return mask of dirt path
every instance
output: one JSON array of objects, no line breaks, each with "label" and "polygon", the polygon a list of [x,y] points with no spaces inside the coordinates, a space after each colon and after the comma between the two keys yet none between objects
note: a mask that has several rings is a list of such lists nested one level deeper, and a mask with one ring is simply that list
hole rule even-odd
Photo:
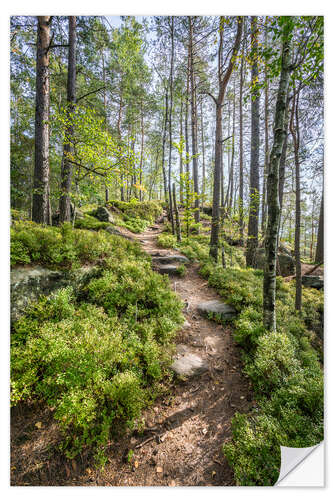
[{"label": "dirt path", "polygon": [[[47,445],[57,440],[51,415],[41,409],[33,408],[32,433],[36,432],[36,439],[31,439],[12,448],[13,484],[132,486],[167,486],[234,485],[233,474],[221,452],[221,446],[231,434],[230,425],[232,417],[236,411],[247,412],[254,404],[248,381],[241,373],[240,351],[232,340],[230,329],[197,315],[196,307],[199,302],[219,298],[216,291],[208,287],[207,282],[198,275],[198,264],[190,264],[186,276],[170,278],[171,286],[189,306],[184,315],[190,324],[179,333],[176,344],[184,344],[209,364],[209,370],[200,376],[176,383],[171,395],[156,401],[154,407],[144,412],[145,430],[143,435],[129,434],[110,444],[109,461],[103,472],[95,471],[86,459],[66,461],[58,454],[47,460]],[[147,253],[176,254],[176,251],[162,250],[157,247],[156,238],[161,231],[160,225],[157,230],[149,229],[136,236]],[[18,408],[13,433],[23,434]],[[44,432],[34,430],[34,421],[42,420]],[[126,459],[131,448],[135,454],[130,465]]]}]

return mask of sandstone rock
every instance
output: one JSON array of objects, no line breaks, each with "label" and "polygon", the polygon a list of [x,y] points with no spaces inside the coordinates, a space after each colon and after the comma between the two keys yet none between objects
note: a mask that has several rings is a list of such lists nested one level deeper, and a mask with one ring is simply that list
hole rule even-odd
[{"label": "sandstone rock", "polygon": [[236,311],[233,307],[218,300],[212,300],[198,304],[197,308],[200,313],[204,315],[214,314],[219,316],[223,319],[231,319],[237,315]]},{"label": "sandstone rock", "polygon": [[322,289],[324,287],[324,283],[323,276],[305,275],[302,278],[302,284],[307,287],[311,287],[320,290],[318,289]]},{"label": "sandstone rock", "polygon": [[190,263],[189,259],[186,257],[182,255],[167,255],[163,256],[159,256],[153,257],[153,263],[160,264],[164,264],[179,263],[186,264]]},{"label": "sandstone rock", "polygon": [[112,215],[107,208],[103,206],[99,206],[97,209],[92,212],[91,211],[91,215],[98,219],[99,221],[104,222],[108,222],[112,224],[116,223]]},{"label": "sandstone rock", "polygon": [[170,276],[176,276],[179,274],[178,267],[179,266],[171,265],[160,265],[154,269],[161,274],[166,274]]},{"label": "sandstone rock", "polygon": [[133,241],[134,239],[134,238],[121,232],[116,228],[111,226],[109,226],[104,230],[106,231],[110,234],[122,237],[129,240]]},{"label": "sandstone rock", "polygon": [[97,277],[101,274],[102,270],[96,266],[86,266],[74,271],[67,270],[63,271],[57,270],[55,271],[39,266],[31,268],[26,268],[22,267],[16,268],[11,271],[10,299],[11,299],[11,320],[16,321],[22,315],[29,304],[37,300],[40,295],[49,295],[54,291],[62,287],[71,286],[78,292],[81,288],[93,278]]},{"label": "sandstone rock", "polygon": [[171,364],[171,369],[179,376],[191,377],[200,375],[206,372],[209,368],[207,362],[195,354],[193,354],[187,346],[183,345],[179,345],[177,348],[177,353],[176,358],[172,365]]},{"label": "sandstone rock", "polygon": [[[292,256],[285,253],[278,253],[278,259],[277,274],[283,276],[290,276],[295,274],[295,262]],[[259,269],[264,269],[265,263],[265,249],[260,247],[257,251],[257,265]]]}]

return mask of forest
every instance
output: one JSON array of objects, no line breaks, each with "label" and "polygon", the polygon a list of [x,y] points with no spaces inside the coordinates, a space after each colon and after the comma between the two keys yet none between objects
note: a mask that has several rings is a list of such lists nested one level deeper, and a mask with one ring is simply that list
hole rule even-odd
[{"label": "forest", "polygon": [[324,18],[320,16],[11,16],[10,21],[10,101],[11,423],[11,485],[185,486],[274,485],[279,476],[280,446],[309,447],[323,441],[324,185]]}]

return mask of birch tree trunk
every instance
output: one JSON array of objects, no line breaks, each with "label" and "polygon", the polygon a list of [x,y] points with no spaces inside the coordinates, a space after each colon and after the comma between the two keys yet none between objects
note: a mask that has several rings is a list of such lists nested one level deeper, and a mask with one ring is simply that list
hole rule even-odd
[{"label": "birch tree trunk", "polygon": [[317,237],[317,242],[315,259],[315,263],[324,262],[324,192],[322,192],[321,205]]},{"label": "birch tree trunk", "polygon": [[284,138],[287,132],[284,128],[284,121],[287,104],[287,95],[291,70],[291,44],[292,40],[293,22],[284,26],[282,34],[282,48],[281,69],[279,85],[276,104],[274,126],[274,135],[267,177],[267,225],[265,243],[265,264],[263,286],[263,318],[264,326],[267,330],[276,331],[276,310],[275,306],[276,288],[276,272],[277,250],[278,233],[280,216],[279,191],[279,166]]},{"label": "birch tree trunk", "polygon": [[36,97],[35,120],[35,160],[33,190],[32,215],[32,221],[43,224],[51,224],[51,218],[49,192],[50,173],[49,168],[49,117],[50,95],[49,72],[50,27],[52,16],[38,16],[36,67]]}]

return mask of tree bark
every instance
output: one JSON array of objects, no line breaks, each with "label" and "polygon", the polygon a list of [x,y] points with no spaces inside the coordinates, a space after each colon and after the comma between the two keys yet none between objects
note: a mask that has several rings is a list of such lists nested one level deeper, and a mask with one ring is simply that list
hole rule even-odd
[{"label": "tree bark", "polygon": [[[184,202],[183,195],[183,154],[180,154],[179,176],[180,190],[180,200],[181,206]],[[183,139],[183,95],[181,95],[180,116],[180,143],[182,143]]]},{"label": "tree bark", "polygon": [[71,214],[70,195],[72,180],[72,165],[68,158],[73,152],[74,129],[73,125],[72,114],[75,108],[76,94],[76,16],[69,16],[69,26],[68,30],[69,34],[68,65],[67,88],[67,105],[69,124],[66,130],[66,142],[63,148],[63,158],[61,176],[61,195],[59,203],[59,219],[60,223],[71,220]]},{"label": "tree bark", "polygon": [[317,237],[317,242],[315,260],[316,263],[320,262],[324,262],[324,192],[322,192],[321,205]]},{"label": "tree bark", "polygon": [[49,166],[49,116],[50,98],[49,73],[50,27],[52,16],[38,16],[36,68],[36,97],[35,120],[35,161],[33,190],[32,221],[43,224],[51,224],[51,218],[49,192],[50,173]]},{"label": "tree bark", "polygon": [[198,176],[197,145],[197,110],[196,101],[195,78],[194,72],[193,49],[193,29],[192,18],[193,17],[189,16],[189,42],[190,64],[190,73],[191,95],[191,122],[192,142],[193,182],[195,199],[194,200],[194,205],[195,209],[194,214],[195,221],[197,224],[200,220],[200,211],[199,188]]},{"label": "tree bark", "polygon": [[243,47],[243,51],[241,60],[240,75],[239,98],[239,219],[240,239],[241,245],[243,245],[244,239],[244,179],[243,156],[243,93],[244,63],[245,51]]},{"label": "tree bark", "polygon": [[176,194],[175,183],[173,183],[173,203],[175,214],[176,224],[176,228],[177,242],[181,242],[181,230],[179,214],[177,203]]},{"label": "tree bark", "polygon": [[221,156],[223,139],[222,138],[222,109],[225,92],[233,70],[235,58],[238,52],[241,40],[242,28],[243,21],[241,16],[237,16],[237,31],[231,56],[227,67],[223,75],[222,73],[223,23],[222,16],[220,19],[220,35],[218,55],[218,70],[219,94],[217,99],[213,97],[216,108],[215,150],[214,178],[213,189],[212,222],[210,240],[210,255],[216,262],[218,258],[219,232],[220,204],[220,193],[221,171]]},{"label": "tree bark", "polygon": [[[256,267],[256,255],[258,244],[258,226],[259,204],[259,122],[260,118],[259,113],[259,93],[257,89],[252,90],[251,113],[251,148],[250,171],[250,192],[248,234],[246,256],[246,265],[250,267]],[[252,86],[256,85],[258,77],[258,62],[257,57],[258,47],[257,16],[251,16],[251,42],[253,54],[251,81]]]},{"label": "tree bark", "polygon": [[292,135],[294,148],[295,172],[296,203],[295,206],[295,238],[294,249],[296,268],[296,284],[295,305],[295,309],[299,311],[301,310],[302,302],[302,286],[301,263],[301,252],[300,248],[301,232],[301,197],[300,174],[299,148],[300,144],[298,111],[299,107],[299,90],[295,96],[294,94],[290,123],[290,131]]},{"label": "tree bark", "polygon": [[172,230],[172,234],[175,234],[175,226],[173,214],[173,205],[171,189],[171,180],[172,158],[172,119],[173,97],[173,80],[174,58],[174,17],[170,15],[171,19],[171,24],[170,28],[171,38],[171,51],[170,74],[169,78],[170,94],[169,121],[169,153],[168,176],[168,182],[169,204],[169,217],[171,222]]},{"label": "tree bark", "polygon": [[282,48],[281,69],[279,85],[276,104],[274,126],[274,135],[267,178],[267,225],[265,243],[265,264],[263,286],[263,318],[264,326],[267,330],[276,331],[276,312],[275,308],[276,286],[276,270],[278,234],[280,214],[279,195],[279,166],[284,138],[287,132],[284,128],[284,120],[287,104],[287,96],[291,67],[290,63],[291,55],[292,30],[288,29],[285,26],[282,35]]}]

